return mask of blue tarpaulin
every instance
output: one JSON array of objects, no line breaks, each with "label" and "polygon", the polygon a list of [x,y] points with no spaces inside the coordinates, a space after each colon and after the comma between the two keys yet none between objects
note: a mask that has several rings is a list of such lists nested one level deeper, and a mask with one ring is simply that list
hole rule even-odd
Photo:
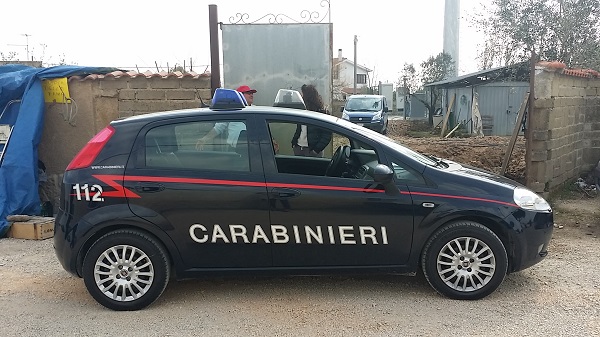
[{"label": "blue tarpaulin", "polygon": [[40,211],[40,200],[38,192],[38,155],[37,150],[41,137],[43,129],[45,107],[42,86],[42,80],[80,75],[97,74],[102,74],[118,70],[114,68],[71,66],[59,66],[47,68],[36,68],[20,65],[6,65],[0,67],[0,120],[0,124],[10,125],[12,129],[9,141],[4,150],[4,156],[0,166],[0,237],[4,237],[9,227],[6,217],[13,214],[38,215]]}]

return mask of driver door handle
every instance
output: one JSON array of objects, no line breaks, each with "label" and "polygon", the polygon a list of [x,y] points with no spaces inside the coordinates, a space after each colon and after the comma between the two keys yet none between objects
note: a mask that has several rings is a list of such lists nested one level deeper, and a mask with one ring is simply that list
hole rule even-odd
[{"label": "driver door handle", "polygon": [[272,196],[275,198],[282,199],[286,199],[296,197],[301,195],[301,192],[297,190],[293,189],[285,188],[273,188],[271,191]]}]

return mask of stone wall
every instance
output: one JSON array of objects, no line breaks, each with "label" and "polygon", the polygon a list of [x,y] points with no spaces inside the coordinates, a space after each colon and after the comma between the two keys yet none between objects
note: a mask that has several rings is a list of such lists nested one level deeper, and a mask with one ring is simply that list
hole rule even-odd
[{"label": "stone wall", "polygon": [[69,78],[69,93],[72,100],[70,104],[51,103],[47,104],[42,139],[38,150],[39,158],[46,166],[48,181],[40,183],[42,201],[50,200],[56,209],[63,172],[71,160],[90,139],[114,119],[153,112],[200,107],[201,102],[209,103],[211,97],[210,88],[210,75],[172,73],[149,74],[116,72],[105,75],[91,75],[83,78],[77,77]]},{"label": "stone wall", "polygon": [[560,71],[551,71],[537,68],[535,78],[535,98],[533,111],[529,115],[530,137],[527,158],[527,185],[537,192],[545,194],[568,181],[590,171],[600,161],[600,79],[596,77],[584,77],[564,74]]}]

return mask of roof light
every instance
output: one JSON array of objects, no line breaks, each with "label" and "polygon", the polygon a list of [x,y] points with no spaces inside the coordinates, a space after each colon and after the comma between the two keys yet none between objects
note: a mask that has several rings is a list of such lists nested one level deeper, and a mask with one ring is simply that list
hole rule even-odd
[{"label": "roof light", "polygon": [[301,95],[298,91],[289,89],[279,89],[274,102],[273,107],[285,107],[290,108],[301,109],[306,110],[306,106]]},{"label": "roof light", "polygon": [[213,98],[211,102],[210,108],[214,110],[231,109],[238,109],[246,107],[248,105],[242,93],[232,89],[217,88],[214,93]]}]

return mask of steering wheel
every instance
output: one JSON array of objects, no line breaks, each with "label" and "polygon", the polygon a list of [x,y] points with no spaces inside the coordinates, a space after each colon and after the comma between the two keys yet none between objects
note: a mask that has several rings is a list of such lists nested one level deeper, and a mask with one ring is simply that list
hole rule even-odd
[{"label": "steering wheel", "polygon": [[326,170],[325,176],[341,176],[345,167],[345,165],[349,158],[350,146],[346,145],[340,145],[336,150]]}]

